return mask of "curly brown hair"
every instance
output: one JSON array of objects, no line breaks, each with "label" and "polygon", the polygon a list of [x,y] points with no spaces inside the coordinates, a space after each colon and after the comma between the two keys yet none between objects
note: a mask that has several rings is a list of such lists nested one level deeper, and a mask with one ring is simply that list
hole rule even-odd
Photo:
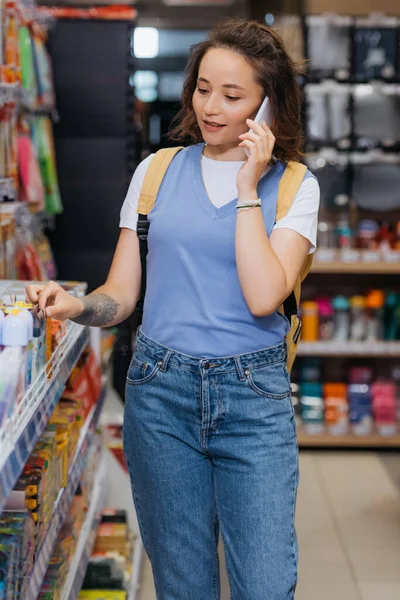
[{"label": "curly brown hair", "polygon": [[200,64],[207,51],[213,48],[227,49],[242,55],[255,70],[258,82],[270,100],[272,111],[272,119],[271,128],[276,138],[274,156],[283,161],[300,160],[302,156],[301,147],[303,142],[301,118],[301,93],[296,77],[296,65],[286,51],[282,40],[276,32],[258,21],[239,19],[227,19],[218,23],[209,33],[208,40],[192,46],[183,89],[180,110],[172,122],[169,137],[174,140],[189,143],[198,143],[203,141],[193,108],[192,98],[196,88]]}]

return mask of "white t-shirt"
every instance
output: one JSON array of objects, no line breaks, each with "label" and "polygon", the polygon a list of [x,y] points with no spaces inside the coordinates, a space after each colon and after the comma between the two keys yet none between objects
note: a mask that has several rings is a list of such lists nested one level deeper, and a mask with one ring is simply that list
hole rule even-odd
[{"label": "white t-shirt", "polygon": [[[311,245],[310,253],[314,252],[316,247],[317,224],[320,196],[319,185],[314,177],[308,177],[302,184],[286,216],[275,224],[274,229],[292,229],[308,239]],[[207,193],[213,204],[218,208],[230,202],[238,196],[236,181],[237,173],[245,161],[218,161],[202,156],[202,163],[203,178]],[[137,210],[141,189],[147,169],[153,156],[153,153],[139,164],[134,174],[121,211],[120,227],[132,229],[136,232],[138,217]]]}]

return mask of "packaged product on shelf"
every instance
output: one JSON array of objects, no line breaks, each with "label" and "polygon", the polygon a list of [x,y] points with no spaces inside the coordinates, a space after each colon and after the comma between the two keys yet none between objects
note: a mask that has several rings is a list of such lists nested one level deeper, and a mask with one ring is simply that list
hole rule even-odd
[{"label": "packaged product on shelf", "polygon": [[399,321],[400,311],[399,307],[400,303],[400,299],[398,294],[394,292],[388,292],[385,299],[383,319],[384,339],[387,341],[393,341],[398,339],[400,330],[399,329]]},{"label": "packaged product on shelf", "polygon": [[351,54],[351,42],[350,37],[351,17],[335,15],[311,15],[306,18],[306,22],[308,30],[308,54],[310,62],[309,71],[311,76],[317,79],[329,77],[334,77],[339,80],[345,80],[349,78],[350,74]]},{"label": "packaged product on shelf", "polygon": [[37,85],[34,67],[33,50],[33,43],[31,34],[28,25],[22,24],[20,25],[18,34],[19,36],[19,49],[21,65],[21,79],[22,87],[28,92],[31,97],[31,105],[33,108],[36,104],[37,98]]},{"label": "packaged product on shelf", "polygon": [[371,385],[365,384],[351,383],[348,388],[349,417],[353,433],[359,436],[367,436],[371,434],[373,429],[372,400],[372,396]]},{"label": "packaged product on shelf", "polygon": [[100,590],[101,597],[109,590],[125,590],[129,580],[134,548],[134,538],[129,529],[126,512],[121,510],[105,509],[102,514],[101,522],[98,529],[95,543],[88,567],[83,585],[83,591]]},{"label": "packaged product on shelf", "polygon": [[334,325],[333,340],[340,342],[346,341],[349,339],[350,329],[350,322],[349,303],[348,299],[343,296],[337,296],[333,299],[334,319]]},{"label": "packaged product on shelf", "polygon": [[346,433],[348,429],[348,413],[347,390],[347,385],[342,383],[324,383],[324,390],[325,421],[326,421],[329,433],[333,435],[342,435]]},{"label": "packaged product on shelf", "polygon": [[44,189],[40,171],[39,163],[35,149],[32,141],[28,122],[21,118],[19,122],[18,147],[18,159],[20,178],[20,200],[25,201],[34,206],[35,210],[40,211],[44,211]]},{"label": "packaged product on shelf", "polygon": [[306,432],[311,435],[314,435],[322,433],[324,429],[324,406],[322,385],[319,383],[308,382],[300,384],[300,404],[301,418]]},{"label": "packaged product on shelf", "polygon": [[0,597],[6,599],[11,598],[12,600],[25,597],[28,580],[32,573],[34,561],[34,524],[28,511],[25,509],[16,511],[6,510],[1,513],[0,518],[0,581],[3,585],[3,591],[0,587]]},{"label": "packaged product on shelf", "polygon": [[42,600],[50,599],[55,600],[61,598],[65,582],[70,571],[71,563],[74,557],[78,542],[83,529],[88,508],[92,499],[94,484],[101,454],[101,445],[96,438],[91,445],[88,453],[78,487],[62,526],[49,564],[43,582],[38,598]]},{"label": "packaged product on shelf", "polygon": [[379,381],[372,384],[372,402],[374,422],[380,435],[394,436],[397,431],[396,412],[396,385],[392,382]]},{"label": "packaged product on shelf", "polygon": [[334,313],[331,298],[319,298],[317,300],[319,319],[319,339],[322,341],[329,341],[333,338],[334,324],[333,317]]},{"label": "packaged product on shelf", "polygon": [[312,342],[318,340],[319,326],[318,306],[317,302],[311,301],[305,301],[301,303],[302,326],[302,340],[306,342]]},{"label": "packaged product on shelf", "polygon": [[101,371],[96,358],[91,349],[86,349],[78,361],[69,378],[65,389],[63,393],[63,399],[78,402],[82,408],[83,412],[86,417],[92,407],[97,401],[99,397],[101,386]]},{"label": "packaged product on shelf", "polygon": [[367,334],[366,341],[375,341],[384,339],[383,332],[384,332],[383,325],[383,311],[385,299],[384,293],[380,290],[372,290],[368,295],[366,299],[366,305],[368,317],[367,322]]},{"label": "packaged product on shelf", "polygon": [[343,150],[350,148],[351,126],[349,109],[351,98],[349,86],[333,83],[335,82],[326,81],[320,84],[308,84],[306,87],[307,109],[307,132],[309,141],[318,143],[320,146],[333,145]]},{"label": "packaged product on shelf", "polygon": [[33,137],[39,160],[40,167],[45,193],[45,206],[47,214],[52,215],[60,214],[62,211],[62,206],[58,183],[54,145],[52,124],[49,117],[38,117],[32,120]]},{"label": "packaged product on shelf", "polygon": [[361,296],[354,296],[350,298],[351,323],[350,328],[350,340],[356,342],[363,341],[367,338],[368,330],[368,324],[366,310],[366,301],[365,297]]},{"label": "packaged product on shelf", "polygon": [[[357,141],[357,147],[363,150],[378,147],[382,147],[388,150],[395,149],[400,141],[400,90],[395,85],[389,84],[371,83],[355,86],[354,93],[354,131]],[[379,113],[379,120],[375,117]]]},{"label": "packaged product on shelf", "polygon": [[355,80],[360,82],[379,79],[392,80],[396,77],[398,50],[397,25],[396,18],[383,16],[370,16],[372,17],[356,18],[354,37],[354,74]]},{"label": "packaged product on shelf", "polygon": [[382,213],[386,212],[399,210],[400,206],[399,196],[398,192],[400,184],[400,157],[396,154],[385,153],[378,151],[370,151],[372,152],[360,153],[351,155],[351,160],[353,167],[352,197],[357,206],[363,210]]}]

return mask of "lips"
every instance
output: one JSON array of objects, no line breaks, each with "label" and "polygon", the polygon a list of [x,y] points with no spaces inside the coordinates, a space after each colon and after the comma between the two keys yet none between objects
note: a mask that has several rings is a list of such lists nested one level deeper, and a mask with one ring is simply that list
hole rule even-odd
[{"label": "lips", "polygon": [[207,125],[211,126],[212,127],[217,127],[221,128],[225,126],[224,124],[221,124],[205,120],[202,121]]},{"label": "lips", "polygon": [[205,131],[209,133],[217,133],[221,131],[225,126],[225,125],[220,124],[209,121],[207,121],[203,120],[204,128]]}]

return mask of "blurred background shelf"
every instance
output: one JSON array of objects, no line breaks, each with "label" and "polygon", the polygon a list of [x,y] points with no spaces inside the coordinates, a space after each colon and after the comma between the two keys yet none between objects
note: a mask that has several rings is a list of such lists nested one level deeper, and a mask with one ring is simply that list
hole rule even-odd
[{"label": "blurred background shelf", "polygon": [[103,458],[96,474],[96,481],[92,495],[91,503],[79,538],[79,542],[69,568],[68,576],[61,592],[61,600],[76,600],[79,595],[94,545],[98,527],[101,519],[101,512],[106,494],[107,475],[105,458]]},{"label": "blurred background shelf", "polygon": [[313,435],[309,434],[300,427],[298,429],[298,439],[299,447],[304,448],[337,448],[380,449],[385,448],[400,449],[400,435],[394,436],[382,436],[376,433],[366,436],[356,436],[350,433],[343,435],[334,435],[327,433],[317,434]]},{"label": "blurred background shelf", "polygon": [[102,386],[102,390],[98,401],[89,414],[82,428],[77,448],[68,474],[68,478],[66,487],[60,489],[59,496],[56,502],[49,526],[44,539],[35,558],[35,563],[25,600],[36,600],[40,592],[53,552],[57,539],[59,533],[68,513],[73,497],[76,493],[87,456],[93,440],[105,399],[107,388],[105,379],[103,379]]},{"label": "blurred background shelf", "polygon": [[326,274],[388,274],[400,274],[400,261],[392,263],[386,262],[378,262],[374,263],[362,262],[352,262],[336,261],[330,262],[314,261],[311,269],[311,273]]},{"label": "blurred background shelf", "polygon": [[400,357],[400,341],[389,342],[385,341],[361,342],[356,342],[348,341],[340,342],[330,341],[328,342],[320,341],[314,342],[300,342],[297,354],[300,356],[321,356],[364,357]]}]

